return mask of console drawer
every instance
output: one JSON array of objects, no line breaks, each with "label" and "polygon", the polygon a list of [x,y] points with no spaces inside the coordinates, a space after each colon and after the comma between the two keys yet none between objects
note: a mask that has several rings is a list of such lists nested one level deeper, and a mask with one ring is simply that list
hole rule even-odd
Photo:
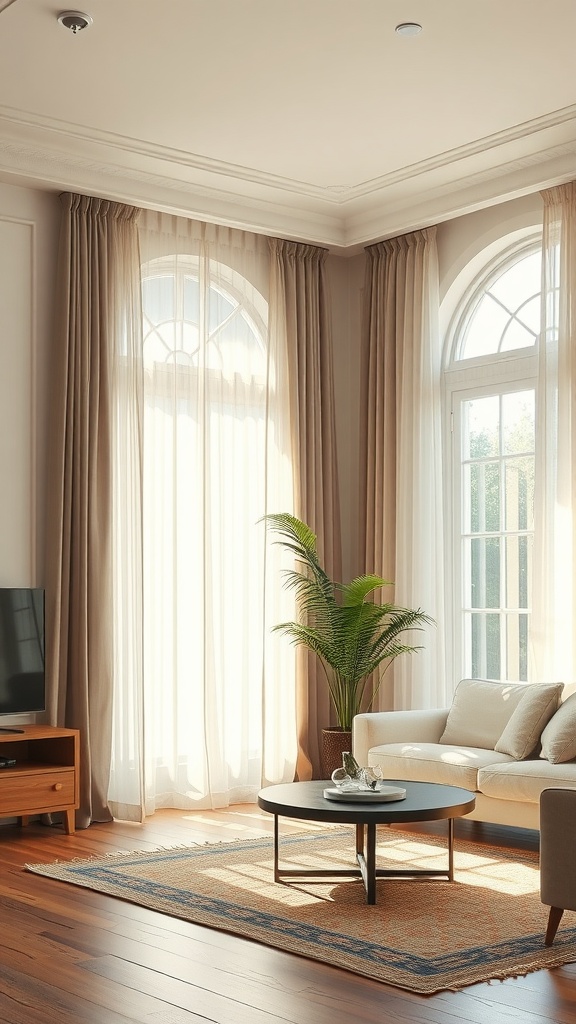
[{"label": "console drawer", "polygon": [[75,805],[75,769],[71,768],[37,772],[28,770],[25,774],[14,773],[9,769],[2,769],[0,779],[3,783],[0,793],[0,814],[4,815],[40,812],[45,812]]}]

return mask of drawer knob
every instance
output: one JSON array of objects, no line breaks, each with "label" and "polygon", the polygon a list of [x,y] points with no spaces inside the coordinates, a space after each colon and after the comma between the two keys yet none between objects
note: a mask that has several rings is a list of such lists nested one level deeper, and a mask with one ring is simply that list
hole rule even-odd
[{"label": "drawer knob", "polygon": [[53,788],[55,791],[59,791],[63,789],[62,783],[55,783],[53,787]]}]

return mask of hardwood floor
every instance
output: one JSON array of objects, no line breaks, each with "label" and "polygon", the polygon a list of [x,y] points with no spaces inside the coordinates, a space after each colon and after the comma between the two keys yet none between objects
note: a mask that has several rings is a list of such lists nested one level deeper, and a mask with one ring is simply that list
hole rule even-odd
[{"label": "hardwood floor", "polygon": [[[457,1024],[573,1024],[576,1018],[576,964],[503,982],[476,985],[459,992],[420,996],[357,977],[344,971],[140,908],[103,895],[57,882],[23,871],[24,863],[104,855],[113,852],[271,834],[272,819],[253,805],[242,805],[223,812],[160,811],[141,825],[119,822],[95,825],[72,836],[32,822],[25,830],[13,825],[0,825],[0,1024],[231,1024]],[[456,836],[522,848],[537,848],[537,834],[457,821]],[[303,822],[293,822],[294,830],[302,830]]]}]

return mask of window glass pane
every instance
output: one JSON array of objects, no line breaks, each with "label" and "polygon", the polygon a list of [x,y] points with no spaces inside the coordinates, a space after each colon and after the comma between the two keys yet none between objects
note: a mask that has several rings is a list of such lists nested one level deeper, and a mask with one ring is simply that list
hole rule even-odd
[{"label": "window glass pane", "polygon": [[500,608],[500,538],[471,538],[470,543],[470,598],[469,605],[473,608]]},{"label": "window glass pane", "polygon": [[506,616],[506,679],[517,681],[527,681],[528,677],[528,613],[513,613]]},{"label": "window glass pane", "polygon": [[473,533],[486,532],[493,532],[500,529],[500,497],[499,464],[482,462],[466,467],[467,471],[465,478],[468,482],[469,490],[469,499],[468,506],[470,510],[469,523],[464,525],[464,531]]},{"label": "window glass pane", "polygon": [[535,345],[536,337],[524,325],[514,318],[510,322],[503,335],[501,345],[501,351],[510,351]]},{"label": "window glass pane", "polygon": [[502,395],[502,418],[503,450],[504,454],[518,454],[534,451],[535,421],[535,392],[531,390]]},{"label": "window glass pane", "polygon": [[199,345],[199,330],[197,324],[182,321],[176,335],[176,346],[174,356],[176,361],[185,365],[189,364],[193,357],[198,355]]},{"label": "window glass pane", "polygon": [[198,325],[200,321],[200,288],[198,279],[187,275],[183,279],[183,318]]},{"label": "window glass pane", "polygon": [[210,288],[209,305],[209,329],[211,333],[226,319],[232,316],[237,306],[231,299],[223,294],[213,286]]},{"label": "window glass pane", "polygon": [[506,537],[505,550],[506,563],[505,568],[505,604],[508,609],[528,609],[530,602],[530,581],[529,570],[532,554],[532,537],[525,535]]},{"label": "window glass pane", "polygon": [[524,324],[529,329],[536,339],[540,332],[541,326],[541,297],[539,293],[533,296],[518,309],[517,314],[518,320]]},{"label": "window glass pane", "polygon": [[497,351],[500,339],[509,321],[509,311],[496,302],[489,294],[485,294],[480,301],[475,311],[466,333],[463,355],[464,359],[482,356]]},{"label": "window glass pane", "polygon": [[[163,330],[152,330],[145,334],[143,348],[145,365],[149,365],[153,363],[162,363],[166,361],[170,353],[173,349],[172,336],[174,328],[173,325],[163,325]],[[168,333],[168,339],[165,337]]]},{"label": "window glass pane", "polygon": [[464,458],[481,458],[499,454],[499,395],[471,400],[464,404]]},{"label": "window glass pane", "polygon": [[534,484],[534,460],[532,456],[506,458],[504,470],[505,476],[505,530],[533,530]]},{"label": "window glass pane", "polygon": [[157,324],[172,319],[175,314],[175,281],[173,276],[157,276],[146,278],[142,282],[142,297],[144,314],[152,323]]},{"label": "window glass pane", "polygon": [[492,613],[471,613],[471,675],[477,678],[500,679],[501,650],[500,635],[500,615]]},{"label": "window glass pane", "polygon": [[516,310],[528,295],[540,294],[541,286],[541,252],[537,251],[519,260],[501,274],[490,287],[492,294],[511,309]]}]

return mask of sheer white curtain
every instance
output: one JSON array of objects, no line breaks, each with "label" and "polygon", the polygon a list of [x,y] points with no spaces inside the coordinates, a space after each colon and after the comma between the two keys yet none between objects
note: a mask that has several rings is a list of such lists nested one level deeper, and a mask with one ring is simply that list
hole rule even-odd
[{"label": "sheer white curtain", "polygon": [[254,798],[261,785],[293,779],[297,751],[293,652],[278,644],[270,627],[293,614],[292,599],[280,585],[279,549],[267,543],[261,517],[268,512],[294,509],[286,352],[279,333],[268,328],[269,248],[264,237],[148,211],[139,224],[143,271],[143,341],[140,362],[127,365],[119,387],[118,416],[117,588],[120,631],[117,650],[111,806],[117,816],[136,819],[158,807],[216,807]]},{"label": "sheer white curtain", "polygon": [[418,653],[397,659],[394,678],[396,706],[403,708],[447,706],[452,698],[454,681],[446,679],[443,478],[441,419],[441,346],[439,334],[439,278],[435,227],[409,235],[406,244],[399,249],[399,258],[405,262],[406,293],[399,296],[402,315],[402,337],[398,370],[399,404],[397,458],[397,508],[395,598],[397,603],[409,607],[421,607],[437,624],[412,638],[423,647]]},{"label": "sheer white curtain", "polygon": [[377,697],[378,707],[419,708],[449,704],[454,682],[446,679],[445,614],[441,417],[441,348],[439,336],[439,297],[436,229],[431,228],[382,242],[367,249],[366,310],[364,385],[367,508],[365,553],[366,571],[380,573],[395,584],[392,599],[401,606],[421,607],[437,624],[410,636],[409,642],[422,645],[420,652],[400,657],[391,665]]},{"label": "sheer white curtain", "polygon": [[533,609],[530,635],[534,678],[572,682],[576,677],[576,587],[574,558],[576,549],[576,182],[543,191],[544,207],[542,305],[542,327],[540,339],[537,396],[534,563],[533,568]]}]

